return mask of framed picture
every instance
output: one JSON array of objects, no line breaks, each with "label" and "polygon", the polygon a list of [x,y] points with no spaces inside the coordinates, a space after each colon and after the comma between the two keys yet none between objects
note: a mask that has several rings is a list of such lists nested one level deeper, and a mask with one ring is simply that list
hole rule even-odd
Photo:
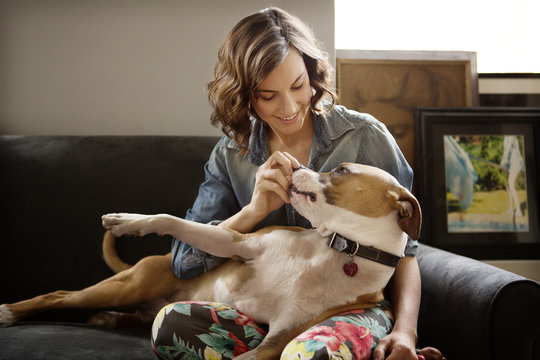
[{"label": "framed picture", "polygon": [[488,74],[484,73],[478,75],[479,101],[479,106],[534,107],[540,107],[540,74],[526,73],[518,73]]},{"label": "framed picture", "polygon": [[478,77],[476,69],[476,52],[428,51],[377,51],[337,50],[337,84],[339,103],[350,109],[369,113],[385,124],[393,135],[409,163],[414,166],[414,107],[461,107],[478,105]]},{"label": "framed picture", "polygon": [[478,259],[540,259],[539,202],[539,177],[537,173],[540,163],[540,108],[479,108],[419,108],[415,110],[415,131],[417,135],[415,176],[416,190],[424,215],[422,242]]}]

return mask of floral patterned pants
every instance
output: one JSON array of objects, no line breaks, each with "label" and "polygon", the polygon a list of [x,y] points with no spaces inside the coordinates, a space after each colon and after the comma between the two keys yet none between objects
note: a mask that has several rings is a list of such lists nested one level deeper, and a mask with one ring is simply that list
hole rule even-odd
[{"label": "floral patterned pants", "polygon": [[[258,346],[267,332],[267,326],[257,323],[228,304],[190,301],[169,304],[160,311],[154,322],[152,330],[152,343],[155,354],[161,359],[181,359],[188,360],[209,359],[230,359]],[[383,302],[372,308],[355,310],[334,316],[310,328],[290,342],[282,352],[281,360],[292,359],[304,360],[315,359],[369,359],[379,340],[389,333],[393,326],[393,316],[388,302]]]}]

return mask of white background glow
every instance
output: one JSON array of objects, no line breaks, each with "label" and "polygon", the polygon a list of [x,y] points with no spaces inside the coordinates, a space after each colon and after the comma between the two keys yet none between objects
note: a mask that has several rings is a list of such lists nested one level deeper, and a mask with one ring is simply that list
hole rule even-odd
[{"label": "white background glow", "polygon": [[540,73],[540,0],[398,0],[335,0],[335,49],[383,50],[436,50],[475,51],[477,56],[478,73]]}]

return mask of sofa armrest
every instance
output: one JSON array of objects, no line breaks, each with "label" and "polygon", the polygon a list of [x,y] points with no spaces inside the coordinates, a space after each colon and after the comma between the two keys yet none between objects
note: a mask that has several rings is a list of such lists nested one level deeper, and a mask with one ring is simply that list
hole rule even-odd
[{"label": "sofa armrest", "polygon": [[481,262],[421,244],[418,257],[422,283],[422,297],[418,329],[421,346],[436,346],[450,359],[532,359],[539,354],[540,334],[538,325],[540,321],[540,285],[536,282]]}]

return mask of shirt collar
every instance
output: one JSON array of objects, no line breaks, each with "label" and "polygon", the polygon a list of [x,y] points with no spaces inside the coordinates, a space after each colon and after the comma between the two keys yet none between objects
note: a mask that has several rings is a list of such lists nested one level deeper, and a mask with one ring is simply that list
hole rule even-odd
[{"label": "shirt collar", "polygon": [[[331,150],[332,145],[332,141],[339,137],[348,131],[354,129],[354,125],[342,115],[340,111],[334,109],[323,113],[313,112],[314,134],[317,150],[322,154],[326,153]],[[250,162],[257,166],[261,165],[265,162],[269,155],[268,150],[268,145],[266,128],[265,124],[251,116],[252,130],[249,141],[249,158]],[[238,146],[233,139],[230,139],[228,147],[239,150]]]}]

